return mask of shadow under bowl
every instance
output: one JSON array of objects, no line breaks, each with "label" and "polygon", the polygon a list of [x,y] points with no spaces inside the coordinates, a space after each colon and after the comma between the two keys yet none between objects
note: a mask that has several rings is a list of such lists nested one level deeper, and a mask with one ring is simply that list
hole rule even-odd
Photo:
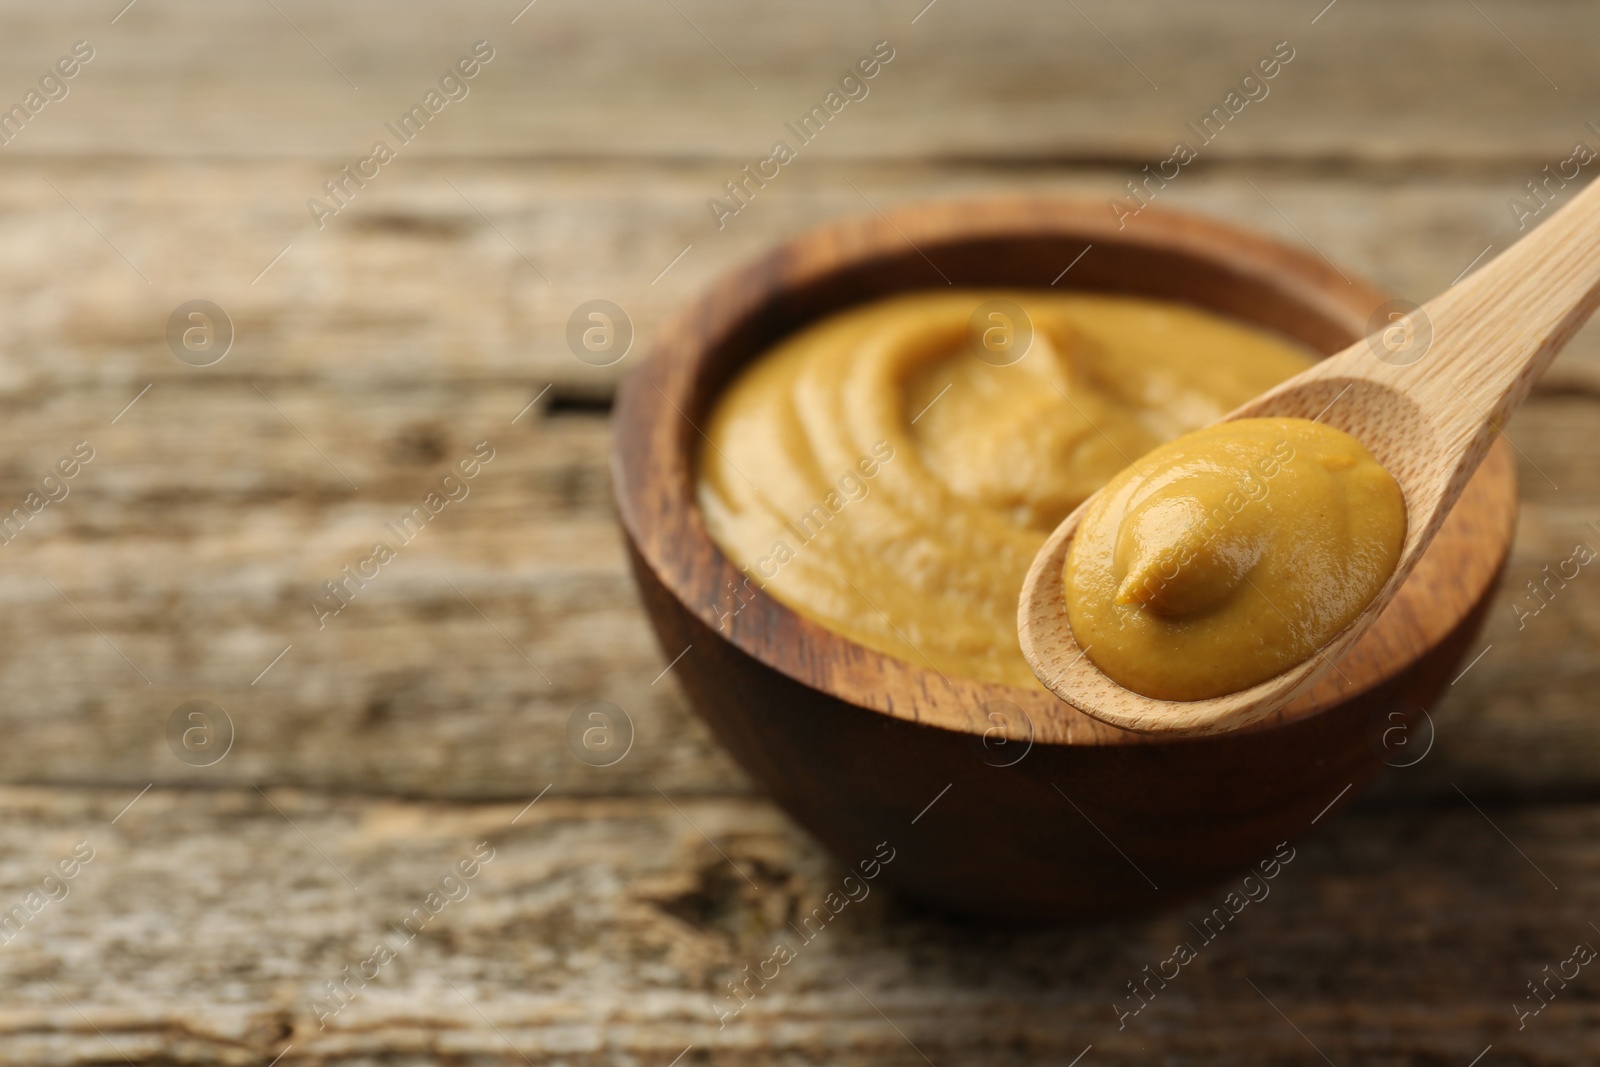
[{"label": "shadow under bowl", "polygon": [[1306,835],[1383,767],[1412,763],[1433,739],[1427,714],[1475,637],[1510,548],[1517,511],[1516,469],[1506,443],[1498,441],[1423,560],[1373,627],[1315,687],[1262,722],[1221,736],[1171,739],[1123,731],[1089,717],[1045,691],[953,677],[867,649],[802,617],[752,586],[735,593],[744,577],[709,537],[696,502],[695,475],[701,425],[720,391],[744,366],[787,335],[847,307],[906,291],[957,286],[1039,288],[1134,295],[1181,302],[1276,331],[1326,356],[1365,336],[1369,316],[1389,295],[1309,253],[1211,219],[1151,209],[1121,229],[1102,203],[1050,198],[997,198],[922,205],[818,228],[725,277],[663,327],[647,362],[624,382],[615,411],[612,486],[642,599],[667,658],[691,648],[672,669],[694,707],[754,780],[852,870],[893,849],[878,882],[938,909],[1014,922],[1073,922],[1155,910],[1272,856],[1276,845]]}]

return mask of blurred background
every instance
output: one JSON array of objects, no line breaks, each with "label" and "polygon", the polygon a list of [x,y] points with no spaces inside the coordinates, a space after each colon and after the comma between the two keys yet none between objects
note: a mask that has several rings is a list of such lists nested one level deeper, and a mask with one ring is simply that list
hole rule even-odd
[{"label": "blurred background", "polygon": [[[1524,497],[1517,548],[1476,660],[1434,711],[1432,745],[1303,845],[1271,893],[1122,1029],[1113,1005],[1183,937],[1202,900],[1140,922],[1062,931],[1008,931],[944,920],[877,895],[852,907],[733,1020],[712,1007],[840,877],[831,859],[762,799],[690,714],[636,602],[608,498],[609,398],[665,316],[721,273],[817,222],[928,198],[1006,191],[1118,197],[1218,106],[1230,121],[1155,199],[1272,232],[1418,301],[1448,286],[1547,216],[1600,167],[1600,8],[1572,2],[1163,0],[821,0],[801,5],[672,0],[345,3],[99,0],[0,7],[0,516],[0,982],[0,1064],[313,1063],[633,1064],[1568,1063],[1600,1057],[1599,980],[1584,972],[1533,1005],[1528,986],[1599,938],[1600,727],[1593,720],[1600,579],[1586,574],[1540,601],[1525,586],[1583,543],[1600,547],[1600,332],[1581,334],[1512,425]],[[567,320],[591,299],[618,304],[635,334],[626,356],[600,368],[568,347]],[[808,144],[787,131],[882,41],[893,58]],[[733,215],[708,206],[782,139],[797,156]],[[604,766],[570,739],[591,700],[612,703],[621,757]],[[1264,57],[1293,57],[1235,113],[1227,101]],[[433,492],[448,500],[409,543],[389,529]]]}]

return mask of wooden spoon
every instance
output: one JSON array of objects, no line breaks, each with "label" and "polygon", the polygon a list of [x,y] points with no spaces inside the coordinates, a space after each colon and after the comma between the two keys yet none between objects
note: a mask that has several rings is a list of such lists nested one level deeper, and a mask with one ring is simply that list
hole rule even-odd
[{"label": "wooden spoon", "polygon": [[1595,182],[1543,225],[1471,276],[1417,309],[1397,306],[1379,331],[1249,402],[1221,420],[1270,416],[1312,418],[1352,434],[1395,476],[1405,496],[1408,528],[1396,571],[1368,607],[1313,656],[1267,681],[1222,697],[1182,702],[1153,699],[1126,689],[1099,670],[1074,639],[1066,614],[1063,568],[1074,532],[1090,504],[1086,501],[1061,523],[1034,558],[1018,604],[1021,647],[1034,672],[1054,694],[1090,715],[1124,729],[1179,735],[1220,733],[1260,720],[1298,695],[1336,664],[1388,604],[1434,537],[1495,437],[1555,356],[1600,303],[1600,182]]}]

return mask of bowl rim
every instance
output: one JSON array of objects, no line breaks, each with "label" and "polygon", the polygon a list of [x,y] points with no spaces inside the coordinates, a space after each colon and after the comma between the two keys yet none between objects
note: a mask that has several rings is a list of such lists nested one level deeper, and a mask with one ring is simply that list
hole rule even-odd
[{"label": "bowl rim", "polygon": [[[868,648],[798,614],[746,578],[732,614],[714,602],[745,578],[705,529],[693,482],[706,409],[734,371],[709,382],[711,354],[788,294],[876,260],[907,259],[908,248],[929,262],[929,284],[900,290],[937,289],[944,274],[929,255],[972,242],[1043,239],[1112,246],[1135,253],[1184,256],[1272,291],[1301,313],[1323,318],[1338,335],[1316,342],[1297,338],[1326,356],[1365,335],[1368,316],[1391,295],[1312,251],[1207,216],[1148,207],[1130,223],[1116,219],[1103,202],[1074,196],[1005,196],[914,202],[885,212],[841,218],[806,231],[722,275],[662,326],[645,361],[623,379],[614,411],[611,476],[619,520],[638,557],[682,607],[743,653],[809,688],[862,710],[985,738],[1081,746],[1174,743],[1170,738],[1124,730],[1099,721],[1049,693],[975,679],[946,677],[930,664],[914,663]],[[1329,711],[1401,675],[1450,634],[1488,593],[1509,553],[1517,512],[1515,465],[1503,441],[1497,443],[1476,479],[1490,481],[1499,521],[1474,533],[1488,539],[1493,551],[1469,553],[1469,563],[1428,588],[1429,595],[1454,591],[1449,610],[1417,611],[1421,594],[1407,595],[1412,583],[1430,579],[1422,563],[1369,633],[1340,661],[1357,663],[1359,682],[1327,675],[1289,705],[1229,736],[1270,731]],[[814,317],[792,326],[736,358],[739,367]],[[1236,310],[1185,302],[1248,323]],[[1106,292],[1074,283],[1065,291]]]}]

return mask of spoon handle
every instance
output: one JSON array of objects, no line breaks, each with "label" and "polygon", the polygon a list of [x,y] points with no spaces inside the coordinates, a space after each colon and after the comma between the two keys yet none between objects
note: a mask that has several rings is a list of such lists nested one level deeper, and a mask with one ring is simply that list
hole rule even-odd
[{"label": "spoon handle", "polygon": [[1396,315],[1389,326],[1253,401],[1237,414],[1281,414],[1282,401],[1313,381],[1327,383],[1337,396],[1351,395],[1343,405],[1318,397],[1312,406],[1327,411],[1327,421],[1361,438],[1404,488],[1408,511],[1407,545],[1394,581],[1401,581],[1449,512],[1496,437],[1558,353],[1600,304],[1600,184],[1597,180],[1548,220],[1478,271],[1422,306]]},{"label": "spoon handle", "polygon": [[1462,455],[1473,470],[1492,440],[1565,345],[1600,303],[1600,182],[1592,183],[1549,220],[1472,275],[1425,304],[1416,329],[1431,329],[1431,345],[1414,363],[1386,368],[1386,383],[1407,393],[1433,421],[1441,453]]}]

